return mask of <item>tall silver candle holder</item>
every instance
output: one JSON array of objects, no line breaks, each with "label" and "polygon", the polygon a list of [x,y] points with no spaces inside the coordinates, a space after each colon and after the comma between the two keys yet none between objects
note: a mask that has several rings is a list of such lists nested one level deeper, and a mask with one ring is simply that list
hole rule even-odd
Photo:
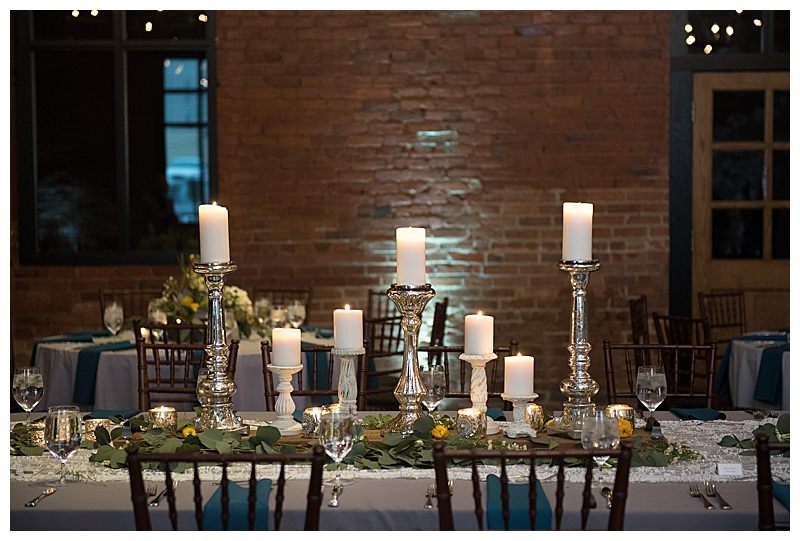
[{"label": "tall silver candle holder", "polygon": [[393,284],[387,291],[387,295],[394,303],[402,315],[401,325],[404,331],[404,345],[403,362],[400,379],[393,393],[400,406],[400,413],[388,424],[386,431],[400,433],[404,436],[412,435],[414,422],[422,416],[420,401],[426,390],[419,374],[418,357],[418,337],[421,324],[421,314],[428,303],[435,295],[435,291],[430,284],[415,286]]},{"label": "tall silver candle holder", "polygon": [[200,416],[195,420],[195,427],[199,430],[217,429],[225,431],[241,431],[248,430],[247,426],[242,424],[242,420],[233,410],[232,398],[236,391],[236,386],[227,373],[229,348],[226,341],[223,300],[224,277],[238,268],[234,262],[221,262],[219,263],[195,263],[193,268],[196,273],[203,276],[208,292],[208,301],[207,344],[205,349],[207,354],[206,364],[209,375],[198,385],[197,392],[201,408]]},{"label": "tall silver candle holder", "polygon": [[338,384],[338,398],[341,409],[355,415],[357,412],[357,397],[358,391],[356,373],[356,361],[360,356],[365,354],[365,349],[363,348],[345,349],[340,349],[334,348],[331,353],[338,359],[340,366]]},{"label": "tall silver candle holder", "polygon": [[[488,389],[487,378],[485,368],[487,363],[497,358],[496,353],[480,354],[470,354],[462,353],[458,359],[469,363],[472,367],[470,383],[470,398],[472,403],[472,407],[479,410],[485,415],[487,411]],[[488,436],[499,432],[499,427],[493,420],[487,417],[487,425],[486,432]]]},{"label": "tall silver candle holder", "polygon": [[588,284],[591,273],[596,271],[600,268],[599,260],[584,261],[560,260],[559,269],[569,273],[572,290],[572,308],[570,330],[569,358],[570,376],[561,381],[560,390],[568,398],[563,404],[562,416],[554,423],[554,429],[565,432],[574,438],[580,437],[580,426],[582,418],[595,412],[595,405],[592,400],[599,390],[599,385],[589,374],[591,346],[587,340],[588,326],[586,309]]}]

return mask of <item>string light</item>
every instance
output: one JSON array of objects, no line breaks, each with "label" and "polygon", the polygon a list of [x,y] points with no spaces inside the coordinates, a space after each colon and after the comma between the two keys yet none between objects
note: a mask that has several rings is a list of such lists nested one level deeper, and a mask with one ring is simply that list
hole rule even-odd
[{"label": "string light", "polygon": [[728,36],[732,36],[734,33],[734,28],[731,26],[727,26],[726,29],[726,33]]},{"label": "string light", "polygon": [[99,13],[99,11],[97,10],[91,10],[91,12],[90,12],[93,17],[96,17]]},{"label": "string light", "polygon": [[198,20],[204,23],[205,23],[208,21],[208,17],[205,13],[201,13],[198,17]]},{"label": "string light", "polygon": [[78,17],[80,13],[78,10],[73,10],[71,14],[72,14],[73,17]]},{"label": "string light", "polygon": [[152,26],[153,28],[152,22],[149,22],[149,21],[145,23],[145,28],[146,32],[148,32],[152,31]]},{"label": "string light", "polygon": [[762,25],[762,21],[759,19],[755,19],[754,18],[753,23],[756,27],[761,27]]},{"label": "string light", "polygon": [[703,50],[705,54],[709,54],[712,52],[713,48],[711,44],[706,44],[706,45]]},{"label": "string light", "polygon": [[693,28],[693,26],[692,25],[687,23],[684,28],[687,33],[688,33],[692,32]]},{"label": "string light", "polygon": [[694,44],[696,40],[695,36],[691,35],[689,35],[685,40],[687,45],[690,45]]},{"label": "string light", "polygon": [[718,24],[714,23],[711,27],[711,31],[713,34],[717,34],[719,32],[720,28]]}]

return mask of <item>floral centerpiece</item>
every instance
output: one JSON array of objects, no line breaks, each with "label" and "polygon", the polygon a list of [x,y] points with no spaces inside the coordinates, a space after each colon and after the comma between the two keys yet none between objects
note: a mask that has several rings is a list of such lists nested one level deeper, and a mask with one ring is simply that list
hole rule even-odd
[{"label": "floral centerpiece", "polygon": [[[179,277],[170,276],[164,283],[161,297],[159,303],[160,308],[169,316],[182,319],[196,323],[200,323],[207,318],[208,302],[208,293],[202,276],[194,272],[193,268],[195,263],[199,261],[199,255],[191,254],[186,258],[180,256],[178,260],[180,269]],[[225,311],[232,311],[242,336],[249,337],[255,319],[253,304],[245,290],[233,285],[225,285],[223,291],[223,303]]]}]

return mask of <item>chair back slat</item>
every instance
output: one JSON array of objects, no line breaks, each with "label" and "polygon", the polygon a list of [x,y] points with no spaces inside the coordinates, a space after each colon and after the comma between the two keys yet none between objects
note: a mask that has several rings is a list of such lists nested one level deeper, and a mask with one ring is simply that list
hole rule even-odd
[{"label": "chair back slat", "polygon": [[195,518],[198,531],[204,531],[204,522],[203,501],[201,489],[201,481],[199,475],[199,470],[195,467],[193,470],[193,499],[195,507]]},{"label": "chair back slat", "polygon": [[556,499],[555,518],[556,530],[561,530],[561,525],[563,514],[564,483],[565,477],[564,462],[562,457],[558,463],[558,467],[556,479],[557,480]]},{"label": "chair back slat", "polygon": [[536,488],[536,460],[534,459],[530,461],[529,480],[529,518],[531,526],[531,531],[536,529],[537,516],[538,494]]},{"label": "chair back slat", "polygon": [[510,515],[509,492],[509,486],[505,457],[501,457],[501,477],[500,475],[501,491],[502,516],[505,531],[510,529]]},{"label": "chair back slat", "polygon": [[[296,386],[292,392],[292,396],[338,396],[338,391],[333,385],[334,360],[332,352],[332,346],[304,345],[301,348],[301,356],[309,359],[312,374],[310,378],[303,378],[303,371],[298,372],[296,376]],[[266,340],[261,342],[262,366],[262,371],[265,393],[266,411],[274,411],[278,393],[274,375],[267,367],[271,362],[272,348],[270,343]],[[327,371],[324,378],[328,383],[328,389],[320,389],[318,383],[318,375],[319,371],[318,364],[322,359],[322,355],[328,355]]]},{"label": "chair back slat", "polygon": [[[324,465],[325,456],[320,446],[316,446],[320,449],[320,453],[314,452],[311,460],[312,466],[312,473],[309,482],[307,496],[307,507],[304,530],[308,531],[314,531],[319,530],[320,512],[322,497],[322,477],[321,473]],[[313,474],[314,471],[319,471],[320,475],[317,476]]]},{"label": "chair back slat", "polygon": [[653,311],[652,316],[656,332],[658,344],[707,345],[710,341],[710,337],[709,322],[707,318],[695,318],[662,314]]},{"label": "chair back slat", "polygon": [[256,464],[252,462],[251,467],[250,476],[248,482],[248,530],[253,531],[255,526],[256,510],[257,480],[256,482]]},{"label": "chair back slat", "polygon": [[590,504],[592,497],[591,489],[592,485],[592,476],[594,460],[590,459],[586,459],[586,471],[581,510],[581,530],[586,530],[589,514]]},{"label": "chair back slat", "polygon": [[227,473],[227,463],[223,463],[222,466],[221,489],[221,518],[224,531],[228,531],[229,527],[230,514],[229,507],[229,487]]},{"label": "chair back slat", "polygon": [[397,310],[393,303],[386,294],[387,287],[377,290],[368,290],[367,310],[365,316],[368,319],[373,319],[389,317],[390,316],[397,315]]},{"label": "chair back slat", "polygon": [[791,447],[789,443],[770,442],[767,434],[757,434],[756,440],[757,480],[758,514],[758,529],[767,531],[784,530],[789,530],[789,523],[779,523],[775,521],[771,465],[771,454],[773,450],[786,451]]},{"label": "chair back slat", "polygon": [[165,473],[165,480],[166,498],[168,505],[168,509],[169,517],[173,530],[177,530],[178,526],[175,493],[175,486],[172,479],[171,471],[168,463]]},{"label": "chair back slat", "polygon": [[734,290],[726,292],[706,293],[698,292],[698,299],[701,317],[708,319],[710,331],[714,334],[710,338],[718,342],[725,342],[733,336],[740,335],[747,331],[744,290]]},{"label": "chair back slat", "polygon": [[635,344],[646,344],[650,343],[649,334],[647,299],[646,295],[641,295],[641,297],[629,300],[630,317],[631,321],[632,341]]},{"label": "chair back slat", "polygon": [[281,463],[279,476],[277,486],[275,520],[275,531],[280,530],[283,513],[283,508],[285,485],[285,464]]},{"label": "chair back slat", "polygon": [[124,319],[143,319],[147,316],[148,308],[150,301],[161,297],[162,291],[156,288],[137,288],[133,289],[111,289],[98,291],[100,322],[101,327],[104,327],[104,314],[106,305],[115,300],[122,304]]},{"label": "chair back slat", "polygon": [[308,324],[310,319],[313,290],[311,287],[278,288],[268,287],[255,287],[252,299],[255,303],[258,299],[267,298],[273,306],[288,306],[293,300],[298,300],[306,307],[306,317],[304,323]]},{"label": "chair back slat", "polygon": [[484,530],[483,513],[480,484],[480,479],[478,475],[477,462],[473,460],[471,471],[471,477],[473,489],[473,497],[475,505],[475,512],[477,520],[479,526],[479,530]]}]

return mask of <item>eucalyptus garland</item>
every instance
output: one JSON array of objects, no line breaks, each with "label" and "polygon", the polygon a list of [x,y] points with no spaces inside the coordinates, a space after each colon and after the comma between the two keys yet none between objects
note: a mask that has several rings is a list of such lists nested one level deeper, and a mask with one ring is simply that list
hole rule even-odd
[{"label": "eucalyptus garland", "polygon": [[[741,439],[734,435],[726,435],[718,443],[719,446],[738,448],[742,449],[741,455],[755,455],[756,440],[756,436],[760,434],[766,434],[771,442],[790,442],[790,414],[786,413],[779,416],[776,423],[766,423],[759,426],[752,431],[752,437]],[[774,450],[770,453],[774,455],[781,454],[787,457],[789,456],[789,450],[784,451]]]}]

